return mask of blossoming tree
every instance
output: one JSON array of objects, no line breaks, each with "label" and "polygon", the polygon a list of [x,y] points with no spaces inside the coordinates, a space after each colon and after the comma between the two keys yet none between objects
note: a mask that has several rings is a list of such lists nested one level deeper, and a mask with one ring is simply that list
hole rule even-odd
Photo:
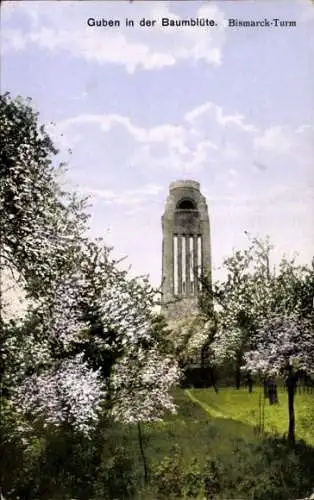
[{"label": "blossoming tree", "polygon": [[[146,279],[131,278],[111,256],[107,247],[100,241],[91,242],[86,238],[87,218],[84,200],[63,191],[60,187],[53,159],[57,152],[43,127],[38,127],[38,117],[29,103],[19,99],[13,99],[7,94],[1,97],[1,132],[3,147],[1,151],[0,194],[0,206],[2,213],[0,247],[0,270],[9,269],[19,276],[21,285],[32,300],[25,317],[15,320],[5,317],[0,300],[1,344],[1,389],[1,396],[22,415],[55,424],[67,422],[80,431],[89,433],[105,403],[107,409],[116,419],[123,414],[118,410],[127,396],[124,383],[126,371],[136,377],[136,390],[127,398],[131,422],[140,405],[146,403],[142,411],[148,419],[160,418],[163,410],[175,410],[168,391],[177,381],[179,372],[176,363],[159,357],[159,345],[151,334],[152,309],[155,302],[155,292]],[[149,415],[144,411],[149,400]]]},{"label": "blossoming tree", "polygon": [[288,393],[288,406],[289,418],[288,439],[293,445],[295,441],[295,423],[294,400],[296,391],[297,383],[300,377],[305,374],[312,376],[314,375],[314,336],[313,319],[303,317],[294,313],[280,315],[276,314],[264,320],[261,324],[255,336],[255,348],[245,353],[244,356],[245,363],[244,368],[256,374],[270,376],[285,376]]},{"label": "blossoming tree", "polygon": [[223,266],[227,275],[226,279],[214,285],[213,296],[218,320],[217,324],[218,328],[212,347],[215,354],[216,363],[220,364],[227,359],[236,365],[236,387],[240,387],[240,376],[244,353],[255,348],[257,332],[264,320],[276,314],[279,318],[298,311],[301,317],[307,317],[312,314],[314,290],[314,270],[313,263],[309,266],[301,266],[296,264],[294,259],[288,260],[284,257],[277,268],[271,268],[270,261],[270,252],[272,247],[267,239],[263,241],[253,237],[249,250],[235,251],[233,255],[224,261]]}]

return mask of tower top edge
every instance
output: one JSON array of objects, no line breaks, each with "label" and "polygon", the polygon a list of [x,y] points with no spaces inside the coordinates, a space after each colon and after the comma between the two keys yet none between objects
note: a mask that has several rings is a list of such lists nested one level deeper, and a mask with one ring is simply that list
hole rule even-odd
[{"label": "tower top edge", "polygon": [[169,190],[171,191],[175,189],[182,188],[193,188],[199,191],[200,191],[200,183],[196,181],[192,180],[179,180],[177,181],[171,182],[169,186]]}]

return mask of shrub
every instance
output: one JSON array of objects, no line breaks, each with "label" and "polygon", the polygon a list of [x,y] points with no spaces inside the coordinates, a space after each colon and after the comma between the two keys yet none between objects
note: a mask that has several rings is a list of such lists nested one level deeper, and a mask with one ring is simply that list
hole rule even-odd
[{"label": "shrub", "polygon": [[172,456],[166,456],[158,465],[153,468],[152,475],[153,485],[155,486],[158,498],[182,498],[184,486],[184,465],[182,455],[180,450],[176,445],[172,451]]},{"label": "shrub", "polygon": [[240,439],[234,443],[232,452],[209,459],[204,467],[203,479],[206,499],[237,498],[255,500],[266,500],[270,499],[283,500],[290,498],[300,498],[305,497],[310,493],[313,486],[311,470],[314,471],[314,450],[300,442],[294,450],[282,438],[265,438],[264,440],[253,443],[249,443],[244,440]]},{"label": "shrub", "polygon": [[94,485],[94,496],[95,500],[110,499],[120,499],[133,498],[136,491],[137,479],[133,469],[133,464],[124,447],[118,447],[109,459],[104,457],[103,458],[97,472],[97,476]]},{"label": "shrub", "polygon": [[205,464],[204,469],[203,478],[205,498],[208,500],[216,498],[219,493],[223,491],[224,480],[223,480],[226,473],[225,467],[221,460],[216,458],[209,458]]},{"label": "shrub", "polygon": [[203,489],[203,484],[202,472],[199,464],[197,459],[193,459],[191,465],[187,469],[187,470],[184,474],[184,493],[185,497],[194,499],[198,497],[202,493]]}]

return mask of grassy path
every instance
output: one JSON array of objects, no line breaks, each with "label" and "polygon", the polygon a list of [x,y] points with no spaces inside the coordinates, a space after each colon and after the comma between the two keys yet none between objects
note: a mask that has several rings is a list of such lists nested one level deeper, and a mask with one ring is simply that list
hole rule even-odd
[{"label": "grassy path", "polygon": [[190,390],[186,389],[185,392],[190,399],[194,402],[200,405],[201,408],[208,414],[212,417],[217,418],[233,418],[228,415],[222,413],[214,409],[209,405],[203,402],[198,399],[192,394]]}]

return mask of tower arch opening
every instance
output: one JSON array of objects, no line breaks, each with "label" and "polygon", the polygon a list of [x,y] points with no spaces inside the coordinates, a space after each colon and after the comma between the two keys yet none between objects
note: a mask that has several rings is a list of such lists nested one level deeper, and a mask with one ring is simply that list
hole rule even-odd
[{"label": "tower arch opening", "polygon": [[176,208],[180,210],[194,210],[197,208],[195,203],[193,200],[186,198],[182,198],[177,204]]}]

